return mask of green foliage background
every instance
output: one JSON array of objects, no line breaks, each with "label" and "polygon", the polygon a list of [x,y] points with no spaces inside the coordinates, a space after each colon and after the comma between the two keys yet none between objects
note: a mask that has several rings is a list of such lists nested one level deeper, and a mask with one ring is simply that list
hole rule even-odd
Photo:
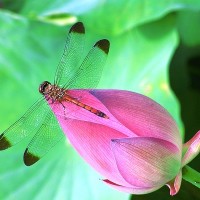
[{"label": "green foliage background", "polygon": [[[200,39],[200,0],[172,0],[168,1],[127,0],[112,1],[94,0],[14,0],[0,0],[0,123],[1,132],[21,116],[32,103],[39,97],[38,86],[44,80],[52,81],[56,67],[60,59],[69,27],[76,21],[82,21],[86,28],[86,51],[99,39],[106,38],[110,40],[111,46],[109,57],[98,88],[114,88],[134,91],[147,95],[161,104],[170,112],[177,122],[184,137],[184,127],[186,131],[185,137],[189,139],[200,127],[199,104],[200,97],[199,70],[198,59]],[[114,199],[118,200],[133,199],[154,199],[156,195],[161,195],[170,200],[168,188],[164,188],[150,195],[132,196],[116,191],[103,184],[100,180],[101,176],[97,174],[80,158],[67,141],[61,142],[46,156],[34,166],[27,168],[22,161],[23,152],[28,142],[28,139],[8,150],[0,152],[0,199],[39,199],[96,200]],[[200,199],[200,191],[184,182],[181,191],[174,199]],[[193,166],[200,171],[198,163],[194,161]],[[190,65],[188,69],[188,59]]]}]

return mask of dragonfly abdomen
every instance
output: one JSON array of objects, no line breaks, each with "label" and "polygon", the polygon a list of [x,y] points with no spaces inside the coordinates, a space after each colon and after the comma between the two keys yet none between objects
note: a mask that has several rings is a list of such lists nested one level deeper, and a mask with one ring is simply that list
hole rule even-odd
[{"label": "dragonfly abdomen", "polygon": [[75,104],[78,106],[79,106],[96,115],[100,117],[108,119],[109,118],[106,114],[99,110],[94,108],[79,101],[67,95],[68,96],[64,96],[64,100]]}]

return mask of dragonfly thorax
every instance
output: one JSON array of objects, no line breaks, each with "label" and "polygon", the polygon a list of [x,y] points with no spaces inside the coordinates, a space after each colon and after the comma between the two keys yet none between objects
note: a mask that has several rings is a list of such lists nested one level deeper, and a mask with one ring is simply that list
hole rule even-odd
[{"label": "dragonfly thorax", "polygon": [[39,92],[47,98],[49,99],[49,98],[53,100],[54,101],[60,100],[63,97],[64,93],[64,89],[57,86],[58,85],[53,85],[49,82],[48,81],[44,81],[41,85],[40,83],[39,90]]}]

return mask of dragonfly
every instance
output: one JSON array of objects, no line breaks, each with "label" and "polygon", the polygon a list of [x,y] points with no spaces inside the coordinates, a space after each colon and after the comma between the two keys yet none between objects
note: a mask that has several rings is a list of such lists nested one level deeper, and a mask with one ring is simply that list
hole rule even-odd
[{"label": "dragonfly", "polygon": [[[24,151],[23,160],[26,166],[30,166],[38,161],[65,136],[60,130],[61,129],[54,114],[49,106],[47,102],[62,104],[63,109],[67,112],[67,108],[62,103],[66,101],[76,105],[75,107],[87,110],[88,112],[101,118],[108,119],[109,117],[103,112],[94,107],[81,102],[81,89],[91,89],[91,90],[97,86],[101,77],[102,73],[109,51],[110,44],[107,39],[103,39],[96,42],[84,59],[80,59],[84,51],[84,45],[85,29],[82,22],[77,22],[70,28],[61,59],[57,67],[54,79],[53,84],[47,81],[45,81],[39,85],[39,91],[43,96],[35,102],[25,113],[24,115],[8,128],[0,135],[0,150],[5,150],[15,145],[26,137],[31,136],[31,140]],[[80,98],[69,95],[69,91],[75,89],[80,89]]]}]

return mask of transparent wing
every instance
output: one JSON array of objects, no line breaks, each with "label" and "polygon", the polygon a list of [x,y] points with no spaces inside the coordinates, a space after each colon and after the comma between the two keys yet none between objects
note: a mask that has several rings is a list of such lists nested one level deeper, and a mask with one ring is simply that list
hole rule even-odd
[{"label": "transparent wing", "polygon": [[[39,129],[32,139],[25,151],[24,154],[24,163],[28,166],[32,165],[38,161],[53,147],[62,139],[65,139],[65,136],[53,112],[49,111],[42,123]],[[66,114],[65,118],[66,122],[66,126],[69,126],[72,122],[73,124],[74,119],[66,117],[68,116],[67,110],[65,113]],[[72,116],[76,115],[77,110],[79,109],[78,106],[73,109],[70,109],[69,113]]]},{"label": "transparent wing", "polygon": [[64,134],[63,134],[55,116],[51,111],[49,111],[41,126],[29,144],[25,151],[24,156],[24,163],[28,166],[32,165],[45,155],[50,149],[54,146],[63,138],[64,138]]},{"label": "transparent wing", "polygon": [[81,65],[77,70],[74,75],[64,86],[65,88],[76,89],[80,89],[95,88],[100,80],[103,69],[103,67],[105,64],[109,50],[109,48],[110,44],[108,40],[104,39],[99,41],[98,41],[90,51],[84,60]]},{"label": "transparent wing", "polygon": [[54,81],[54,84],[61,86],[59,87],[63,87],[63,86],[67,81],[68,80],[73,78],[77,68],[79,67],[82,61],[83,51],[84,41],[85,29],[83,23],[79,22],[78,22],[72,26],[68,34],[63,54],[57,68]]},{"label": "transparent wing", "polygon": [[43,120],[46,116],[47,115],[47,111],[51,109],[49,107],[47,104],[46,100],[45,100],[42,98],[35,102],[27,111],[22,117],[13,124],[0,135],[0,150],[3,150],[8,148],[16,144],[26,137],[29,136],[33,135],[38,129],[41,125]]}]

